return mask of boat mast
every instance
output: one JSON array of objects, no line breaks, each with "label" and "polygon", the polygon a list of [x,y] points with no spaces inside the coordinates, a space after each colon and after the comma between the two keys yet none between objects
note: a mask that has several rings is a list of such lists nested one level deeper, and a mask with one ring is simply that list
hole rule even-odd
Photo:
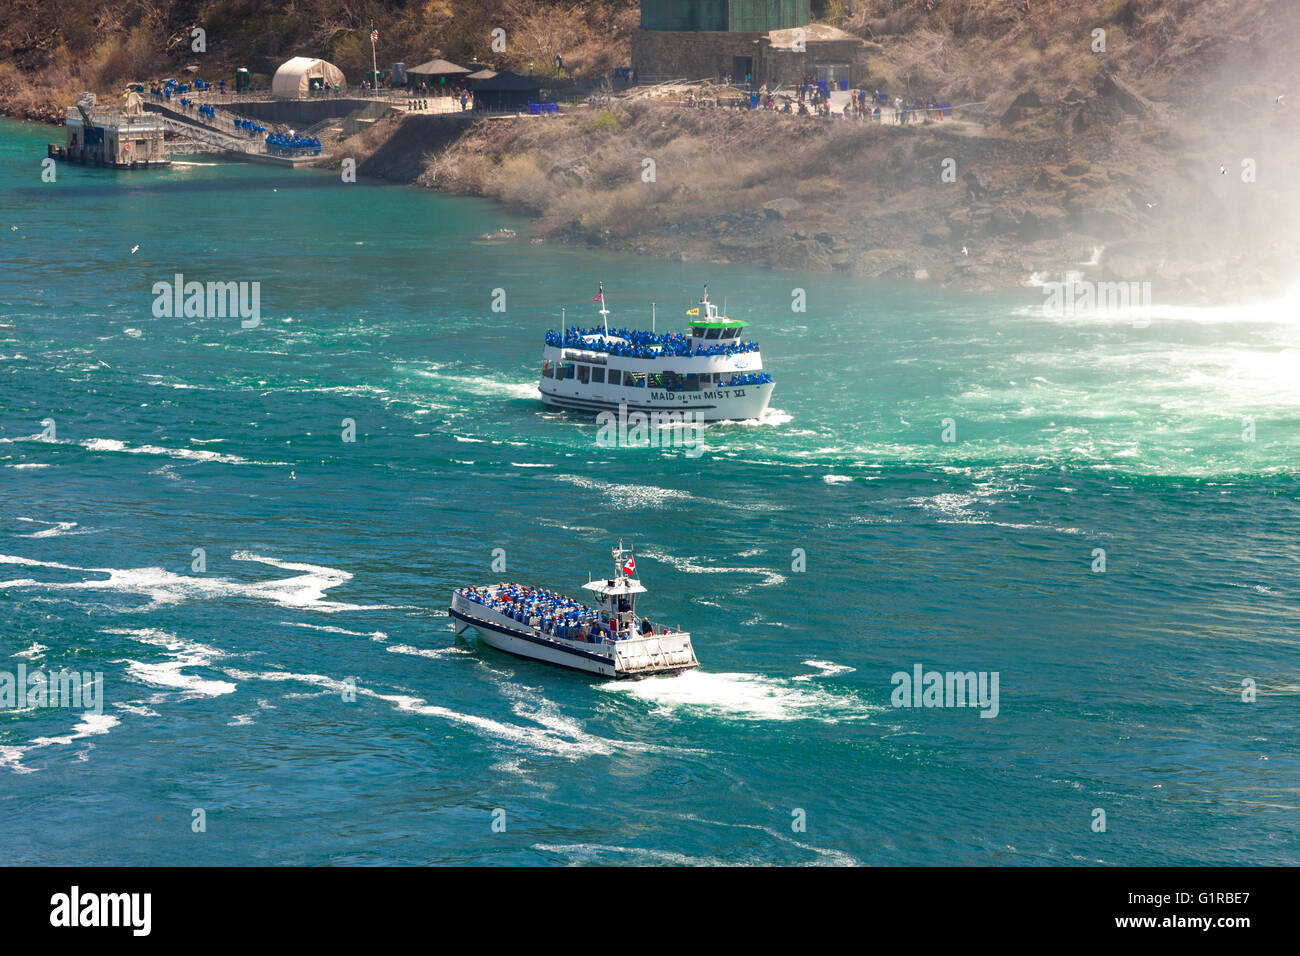
[{"label": "boat mast", "polygon": [[600,313],[603,319],[605,336],[608,336],[609,332],[608,325],[608,320],[609,310],[607,309],[603,291],[603,282],[598,283],[598,300],[600,303]]}]

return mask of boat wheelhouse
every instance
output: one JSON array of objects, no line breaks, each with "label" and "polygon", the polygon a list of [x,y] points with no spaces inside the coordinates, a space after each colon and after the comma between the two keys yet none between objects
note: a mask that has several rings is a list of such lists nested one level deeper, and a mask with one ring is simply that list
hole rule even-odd
[{"label": "boat wheelhouse", "polygon": [[684,332],[658,333],[653,330],[611,329],[602,285],[594,300],[600,304],[601,326],[594,328],[563,328],[547,331],[539,389],[545,406],[592,414],[625,406],[632,411],[690,413],[699,421],[759,419],[767,408],[775,383],[764,370],[758,344],[741,338],[747,322],[722,315],[708,297],[707,286],[698,306],[688,312],[688,329]]},{"label": "boat wheelhouse", "polygon": [[620,543],[613,551],[615,572],[612,578],[592,580],[582,586],[597,597],[594,607],[550,590],[513,583],[459,588],[454,592],[449,610],[458,635],[473,626],[487,645],[520,656],[612,678],[640,678],[657,674],[671,674],[698,667],[689,632],[656,627],[648,618],[635,615],[636,596],[647,591],[635,577],[635,558]]}]

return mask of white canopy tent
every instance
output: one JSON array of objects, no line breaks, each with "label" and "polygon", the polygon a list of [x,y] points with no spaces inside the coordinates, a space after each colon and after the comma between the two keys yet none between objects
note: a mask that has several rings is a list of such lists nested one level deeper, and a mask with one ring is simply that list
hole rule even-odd
[{"label": "white canopy tent", "polygon": [[341,90],[346,88],[346,83],[342,72],[333,64],[320,59],[305,57],[294,57],[282,64],[277,70],[272,80],[272,95],[294,98],[306,97],[309,93],[311,79],[319,79],[332,88],[336,82]]}]

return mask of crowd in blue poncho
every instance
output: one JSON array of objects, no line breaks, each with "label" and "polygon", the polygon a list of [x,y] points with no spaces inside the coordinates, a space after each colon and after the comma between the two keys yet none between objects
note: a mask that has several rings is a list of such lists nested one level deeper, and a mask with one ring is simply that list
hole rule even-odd
[{"label": "crowd in blue poncho", "polygon": [[248,134],[250,138],[255,137],[266,132],[266,128],[252,121],[239,118],[235,118],[234,124],[236,128],[242,130]]},{"label": "crowd in blue poncho", "polygon": [[598,613],[585,605],[549,590],[513,584],[501,584],[494,595],[488,588],[474,587],[459,589],[457,593],[467,600],[496,611],[525,626],[537,627],[544,633],[565,639],[595,643],[618,639],[607,623],[602,621]]},{"label": "crowd in blue poncho", "polygon": [[603,329],[569,328],[563,335],[555,330],[547,330],[546,345],[603,352],[618,356],[648,359],[666,356],[680,357],[699,356],[721,356],[758,351],[758,343],[748,341],[704,346],[696,345],[693,350],[686,335],[679,333],[659,334],[642,330],[613,329],[607,334],[623,341],[602,338],[586,341],[587,336],[606,334]]},{"label": "crowd in blue poncho", "polygon": [[729,381],[718,382],[721,387],[732,387],[768,384],[774,381],[770,375],[764,372],[759,373],[747,373],[733,376]]},{"label": "crowd in blue poncho", "polygon": [[310,155],[318,155],[321,151],[321,143],[317,138],[305,136],[298,134],[293,135],[275,132],[268,135],[266,139],[268,151],[274,154],[287,156]]}]

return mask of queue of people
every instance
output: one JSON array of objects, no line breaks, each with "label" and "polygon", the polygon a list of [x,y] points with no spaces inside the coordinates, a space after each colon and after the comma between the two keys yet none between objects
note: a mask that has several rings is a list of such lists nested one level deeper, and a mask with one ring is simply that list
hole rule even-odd
[{"label": "queue of people", "polygon": [[291,130],[287,133],[279,132],[272,132],[266,137],[267,151],[273,155],[288,156],[319,155],[321,151],[321,144],[318,138],[301,135]]}]

